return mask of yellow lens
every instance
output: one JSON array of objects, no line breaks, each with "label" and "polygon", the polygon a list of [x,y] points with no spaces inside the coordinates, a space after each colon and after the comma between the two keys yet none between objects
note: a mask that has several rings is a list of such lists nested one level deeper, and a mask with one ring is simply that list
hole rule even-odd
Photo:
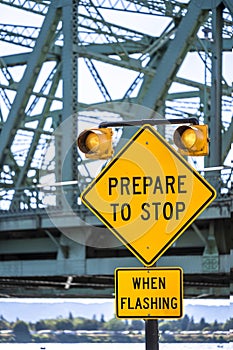
[{"label": "yellow lens", "polygon": [[181,138],[183,144],[186,148],[191,149],[194,144],[195,144],[196,140],[196,135],[195,130],[194,130],[190,128],[189,128],[185,130],[182,135]]},{"label": "yellow lens", "polygon": [[91,133],[90,132],[86,138],[85,142],[88,149],[92,152],[94,151],[99,147],[100,143],[98,135],[92,132]]}]

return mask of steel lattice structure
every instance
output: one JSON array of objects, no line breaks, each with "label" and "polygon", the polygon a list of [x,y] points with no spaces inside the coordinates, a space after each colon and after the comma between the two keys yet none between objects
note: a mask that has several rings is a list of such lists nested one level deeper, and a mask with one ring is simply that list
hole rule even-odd
[{"label": "steel lattice structure", "polygon": [[[65,211],[64,202],[60,200],[58,183],[67,182],[67,199],[74,211],[83,213],[78,199],[79,192],[92,176],[90,163],[78,155],[75,141],[78,133],[85,124],[93,125],[115,118],[140,118],[142,109],[149,119],[157,113],[165,118],[183,118],[195,116],[210,126],[210,156],[205,159],[205,168],[218,169],[205,173],[218,189],[218,207],[227,198],[232,208],[232,166],[230,162],[233,133],[232,83],[229,78],[229,65],[232,61],[233,5],[232,0],[161,0],[155,1],[133,0],[70,0],[52,1],[0,0],[0,7],[13,10],[19,15],[11,23],[0,23],[0,41],[2,46],[0,64],[0,185],[0,214],[4,219],[18,214],[41,214],[51,203],[44,201],[44,197],[53,196],[52,204]],[[41,186],[41,178],[51,172],[54,185]],[[123,129],[122,138],[129,138],[129,131]],[[53,157],[48,157],[48,149],[52,145]],[[32,17],[37,25],[27,24],[28,19],[33,22]]]}]

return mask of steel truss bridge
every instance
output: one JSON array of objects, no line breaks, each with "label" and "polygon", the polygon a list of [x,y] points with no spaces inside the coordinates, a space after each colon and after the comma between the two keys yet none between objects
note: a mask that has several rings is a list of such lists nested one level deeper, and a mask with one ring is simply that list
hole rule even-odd
[{"label": "steel truss bridge", "polygon": [[[77,134],[87,125],[93,127],[104,121],[150,118],[181,118],[194,117],[209,125],[210,139],[210,155],[203,160],[189,159],[217,190],[217,198],[162,257],[157,263],[158,266],[181,266],[184,270],[185,297],[206,298],[228,298],[232,292],[233,250],[233,186],[232,155],[233,125],[232,88],[233,0],[161,0],[155,1],[133,0],[0,0],[0,12],[8,11],[9,15],[0,26],[1,57],[0,62],[0,254],[0,297],[112,297],[114,290],[113,270],[118,267],[137,267],[141,265],[80,202],[80,193],[104,164],[99,161],[86,160],[78,152],[76,145]],[[135,129],[126,127],[114,129],[116,151],[131,136]],[[160,130],[170,143],[172,130],[169,126]]]}]

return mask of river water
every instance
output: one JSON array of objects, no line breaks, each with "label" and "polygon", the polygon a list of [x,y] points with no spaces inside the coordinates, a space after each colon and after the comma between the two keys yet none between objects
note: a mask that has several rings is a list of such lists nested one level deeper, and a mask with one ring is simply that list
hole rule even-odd
[{"label": "river water", "polygon": [[[78,349],[83,350],[120,350],[138,350],[145,350],[145,344],[143,343],[89,343],[84,343],[68,344],[60,343],[38,344],[31,343],[29,344],[3,344],[3,342],[0,346],[0,350],[39,350],[43,349],[48,350],[74,350]],[[232,349],[232,344],[220,344],[216,343],[212,344],[200,343],[160,343],[159,346],[159,350],[222,350],[228,350]]]}]

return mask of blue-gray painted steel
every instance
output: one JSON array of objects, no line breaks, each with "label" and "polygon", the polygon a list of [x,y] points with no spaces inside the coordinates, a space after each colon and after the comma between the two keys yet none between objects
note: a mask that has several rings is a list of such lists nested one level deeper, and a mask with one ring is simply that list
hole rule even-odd
[{"label": "blue-gray painted steel", "polygon": [[[232,50],[232,22],[233,4],[231,0],[190,0],[187,5],[179,2],[146,2],[119,1],[116,7],[110,0],[84,1],[48,1],[44,2],[0,0],[1,3],[45,17],[41,28],[32,27],[25,31],[25,26],[1,25],[0,40],[13,43],[33,51],[1,57],[0,67],[5,79],[0,86],[10,111],[6,118],[0,113],[0,171],[1,181],[0,202],[1,260],[0,271],[0,277],[12,278],[45,276],[51,279],[55,276],[86,275],[91,276],[102,274],[108,276],[116,266],[138,266],[139,262],[133,257],[88,257],[86,247],[66,237],[61,231],[67,227],[73,235],[89,236],[83,223],[92,227],[91,236],[96,238],[95,227],[101,224],[78,204],[78,185],[62,187],[66,194],[63,203],[67,198],[75,212],[74,216],[62,202],[59,181],[80,180],[80,186],[85,187],[91,177],[88,171],[88,161],[81,160],[85,173],[77,175],[79,156],[75,147],[67,153],[67,149],[74,145],[77,134],[77,116],[81,110],[86,111],[90,106],[78,100],[78,80],[81,76],[77,62],[85,62],[105,100],[112,99],[113,93],[98,69],[98,64],[108,64],[134,73],[134,78],[115,101],[139,104],[136,109],[129,112],[136,119],[154,117],[155,109],[163,112],[165,117],[169,119],[171,113],[176,117],[205,117],[202,102],[208,103],[208,99],[202,99],[195,111],[177,108],[176,103],[181,100],[184,105],[190,98],[202,98],[204,89],[212,98],[210,115],[211,155],[208,165],[222,165],[229,154],[233,138],[233,120],[225,124],[221,114],[229,110],[232,88],[226,82],[222,86],[222,52]],[[159,264],[183,266],[187,274],[203,276],[213,271],[217,278],[229,273],[232,226],[232,168],[201,172],[211,181],[218,182],[218,199],[196,220],[195,225],[176,245],[177,249],[184,247],[206,250],[203,255],[163,256]],[[121,15],[122,11],[153,16],[165,16],[171,20],[160,36],[147,34],[109,22],[104,16],[104,7]],[[62,136],[58,133],[55,137],[56,184],[47,188],[38,186],[40,178],[37,157],[43,157],[41,141],[45,148],[52,138],[52,129],[71,120],[70,126]],[[210,54],[213,59],[212,82],[205,84],[176,75],[188,52],[197,52],[200,58],[204,51],[208,60],[204,63],[208,71]],[[18,130],[33,133],[31,143],[22,146],[27,148],[24,158],[12,152]],[[187,295],[211,294],[226,295],[230,293],[226,286],[208,287],[200,286],[194,287],[186,286]],[[54,74],[44,90],[36,87],[40,72],[46,63],[54,63]],[[73,289],[63,292],[64,285],[59,292],[48,286],[48,295],[90,295],[95,293],[92,289]],[[53,197],[60,206],[56,209],[52,203],[49,218],[42,198],[44,194]],[[11,68],[26,65],[22,79],[18,82],[10,77]],[[27,113],[34,106],[31,102],[40,98],[47,100],[40,112]],[[173,82],[189,87],[189,91],[178,91],[168,94],[169,89]],[[197,37],[197,32],[203,27],[209,32],[213,21],[213,37]],[[124,128],[117,149],[131,136],[133,131]],[[152,108],[152,116],[141,114],[141,107]],[[102,295],[111,295],[113,291],[109,286],[98,292]],[[46,295],[45,289],[34,289],[34,295]],[[62,103],[62,108],[50,110],[54,102]],[[63,88],[61,96],[55,95],[59,83]],[[48,118],[52,119],[51,129],[44,129]],[[40,261],[31,257],[33,253],[43,255]],[[222,95],[228,103],[226,110],[221,103]],[[28,125],[30,121],[38,123],[36,130]],[[19,293],[31,293],[25,288],[21,288]],[[13,103],[9,91],[16,94]],[[18,205],[12,205],[17,194]],[[6,288],[10,294],[16,292]],[[26,260],[27,253],[32,260]],[[102,101],[94,108],[101,107]],[[114,108],[109,108],[110,112],[114,113]],[[123,117],[127,122],[129,115]],[[225,19],[222,25],[222,14]],[[219,12],[223,5],[223,13]],[[221,28],[223,24],[224,38]]]}]

